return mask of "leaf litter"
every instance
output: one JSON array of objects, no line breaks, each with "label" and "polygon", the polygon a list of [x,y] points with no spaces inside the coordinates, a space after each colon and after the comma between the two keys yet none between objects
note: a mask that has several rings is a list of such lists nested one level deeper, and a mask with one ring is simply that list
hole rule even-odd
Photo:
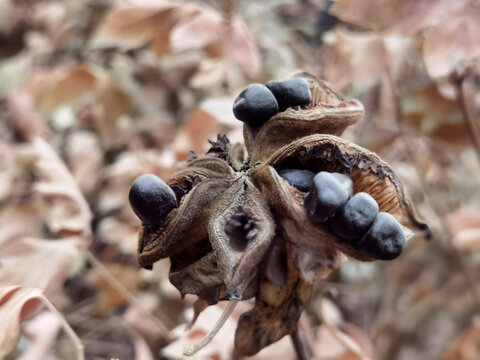
[{"label": "leaf litter", "polygon": [[[477,4],[473,1],[371,2],[336,1],[329,9],[327,1],[297,2],[161,1],[86,1],[47,2],[37,1],[4,1],[0,48],[3,100],[0,104],[0,309],[0,357],[47,356],[54,358],[139,358],[181,358],[183,350],[210,332],[224,304],[205,308],[191,330],[183,330],[193,317],[191,309],[196,300],[187,295],[184,302],[168,280],[168,261],[160,263],[150,272],[137,268],[135,243],[140,224],[128,206],[128,190],[135,177],[148,171],[168,180],[178,163],[192,154],[204,153],[220,132],[234,143],[242,140],[241,129],[229,110],[234,97],[248,83],[276,80],[302,68],[332,82],[335,88],[364,102],[366,117],[346,132],[346,138],[379,153],[400,175],[410,195],[433,230],[433,241],[411,240],[401,257],[394,263],[361,264],[350,258],[342,269],[316,285],[299,325],[316,358],[354,359],[475,358],[479,347],[478,331],[479,225],[480,183],[479,148],[474,145],[458,101],[458,88],[448,77],[462,65],[471,69],[463,82],[464,102],[478,132],[480,108]],[[241,314],[254,305],[246,301],[240,302],[218,335],[196,357],[204,359],[232,359],[234,328]],[[296,358],[287,336],[251,358],[275,357]],[[330,30],[323,22],[327,13],[335,19]],[[304,20],[301,27],[292,20],[291,13]],[[35,327],[47,327],[51,332],[42,334]]]}]

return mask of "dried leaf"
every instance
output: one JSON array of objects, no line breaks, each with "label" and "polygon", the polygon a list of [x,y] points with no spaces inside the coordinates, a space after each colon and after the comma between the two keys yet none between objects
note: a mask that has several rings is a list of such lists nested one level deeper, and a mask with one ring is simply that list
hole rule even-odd
[{"label": "dried leaf", "polygon": [[[27,287],[36,287],[48,291],[52,291],[62,286],[63,282],[81,256],[80,247],[83,241],[78,238],[71,238],[63,240],[48,240],[25,237],[20,237],[1,244],[2,262],[9,265],[0,267],[0,286],[4,286],[19,285]],[[48,266],[44,265],[48,262]]]},{"label": "dried leaf", "polygon": [[41,359],[45,359],[53,355],[53,350],[55,346],[55,342],[59,332],[61,329],[61,324],[57,316],[50,312],[42,312],[25,324],[24,329],[24,333],[31,341],[30,345],[18,358],[18,360]]},{"label": "dried leaf", "polygon": [[86,242],[90,242],[91,228],[90,223],[92,216],[88,205],[71,174],[50,145],[40,138],[35,138],[32,143],[34,153],[36,157],[36,166],[37,174],[41,180],[35,183],[34,190],[43,196],[50,199],[56,206],[47,206],[46,211],[49,225],[55,233],[79,234]]},{"label": "dried leaf", "polygon": [[226,48],[227,56],[231,57],[234,62],[239,65],[248,76],[253,77],[257,75],[261,67],[261,58],[259,49],[254,35],[245,21],[240,16],[234,16],[228,26],[223,42]]},{"label": "dried leaf", "polygon": [[108,16],[105,22],[97,34],[96,42],[102,44],[115,44],[126,49],[130,49],[142,46],[156,38],[155,50],[166,49],[165,45],[159,46],[159,39],[166,39],[170,30],[175,23],[184,17],[191,16],[199,10],[192,6],[179,5],[171,1],[160,0],[156,2],[154,6],[134,6],[119,8],[112,11]]},{"label": "dried leaf", "polygon": [[192,49],[200,49],[218,40],[218,39],[222,34],[222,28],[223,20],[219,13],[209,9],[205,9],[205,10],[181,21],[174,26],[170,34],[170,43],[173,51],[182,51]]},{"label": "dried leaf", "polygon": [[39,100],[39,108],[44,112],[50,112],[59,105],[77,100],[82,95],[88,92],[94,91],[96,88],[98,80],[90,67],[81,65],[72,68],[61,80],[46,91],[43,92],[43,94]]},{"label": "dried leaf", "polygon": [[[461,0],[450,12],[448,8],[443,8],[442,17],[447,21],[443,21],[426,32],[424,41],[423,54],[429,74],[434,78],[438,78],[443,76],[447,76],[457,67],[463,63],[472,60],[478,61],[480,58],[480,41],[478,34],[480,31],[480,6],[474,1]],[[444,55],[449,53],[449,57]]]},{"label": "dried leaf", "polygon": [[0,357],[4,358],[15,349],[20,335],[20,323],[34,314],[42,308],[42,301],[43,295],[41,289],[17,286],[5,286],[0,288],[0,317],[2,320],[2,326],[0,326]]}]

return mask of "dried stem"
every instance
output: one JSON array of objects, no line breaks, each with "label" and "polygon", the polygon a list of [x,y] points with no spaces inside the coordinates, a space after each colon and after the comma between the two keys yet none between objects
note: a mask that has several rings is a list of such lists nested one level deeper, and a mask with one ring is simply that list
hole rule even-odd
[{"label": "dried stem", "polygon": [[45,305],[58,317],[63,328],[71,340],[75,345],[78,360],[85,360],[84,351],[84,347],[80,339],[68,323],[63,316],[49,300],[46,296],[42,296],[42,300]]},{"label": "dried stem", "polygon": [[188,356],[192,356],[196,354],[200,350],[207,345],[208,345],[218,332],[223,326],[228,318],[229,318],[234,309],[238,303],[238,300],[231,300],[228,304],[221,316],[217,321],[213,329],[203,338],[197,343],[192,346],[187,348],[183,351],[183,355]]},{"label": "dried stem", "polygon": [[311,359],[311,353],[305,340],[303,336],[300,332],[297,326],[290,335],[295,351],[298,360],[307,360]]},{"label": "dried stem", "polygon": [[146,318],[154,328],[155,327],[161,336],[170,341],[171,340],[168,328],[157,318],[150,312],[144,308],[132,294],[118,281],[90,251],[86,251],[87,257],[93,267],[98,273],[101,276],[125,299],[131,304],[135,306],[142,312],[146,315]]}]

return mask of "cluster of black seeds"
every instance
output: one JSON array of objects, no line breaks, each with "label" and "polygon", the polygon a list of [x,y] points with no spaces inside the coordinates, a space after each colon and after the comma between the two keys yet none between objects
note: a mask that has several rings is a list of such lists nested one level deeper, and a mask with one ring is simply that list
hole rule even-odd
[{"label": "cluster of black seeds", "polygon": [[401,226],[393,216],[384,212],[379,212],[378,204],[369,194],[362,192],[353,194],[353,183],[349,177],[340,173],[320,172],[316,174],[310,171],[301,169],[290,169],[288,170],[280,170],[279,174],[291,185],[306,193],[304,200],[304,205],[307,215],[313,223],[325,223],[334,234],[368,256],[382,260],[391,260],[399,256],[406,240]]},{"label": "cluster of black seeds", "polygon": [[255,127],[260,127],[269,119],[279,112],[284,111],[290,107],[302,106],[310,103],[312,99],[310,88],[307,80],[300,77],[297,77],[282,81],[270,82],[264,85],[257,83],[249,85],[245,90],[241,92],[234,102],[233,108],[233,112],[236,118],[243,122]]}]

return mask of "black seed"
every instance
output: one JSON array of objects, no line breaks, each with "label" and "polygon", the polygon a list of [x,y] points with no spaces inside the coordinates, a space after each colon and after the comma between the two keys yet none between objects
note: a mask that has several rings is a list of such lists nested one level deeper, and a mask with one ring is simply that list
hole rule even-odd
[{"label": "black seed", "polygon": [[233,108],[233,112],[236,118],[253,126],[258,127],[262,126],[267,120],[279,112],[277,101],[271,91],[265,86],[261,84],[251,84],[246,89],[241,92],[234,102]]},{"label": "black seed", "polygon": [[392,260],[399,256],[406,241],[406,239],[401,226],[393,216],[387,213],[379,212],[372,226],[362,239],[355,244],[355,247],[367,255],[374,258],[382,260]]},{"label": "black seed", "polygon": [[344,184],[348,184],[348,182],[341,183],[338,179],[344,179],[328,172],[320,172],[314,176],[309,191],[304,200],[304,204],[308,217],[314,222],[323,222],[332,216],[344,206],[351,194],[350,188]]},{"label": "black seed", "polygon": [[334,233],[340,237],[347,240],[352,240],[361,238],[368,230],[373,223],[378,213],[378,204],[371,196],[361,191],[348,200],[344,207],[338,212],[332,220],[330,225]]},{"label": "black seed", "polygon": [[307,80],[300,77],[296,77],[287,80],[274,82],[268,82],[266,86],[273,94],[277,100],[280,111],[283,111],[290,107],[308,105],[312,99],[310,88]]},{"label": "black seed", "polygon": [[314,173],[308,170],[298,169],[287,169],[278,171],[278,174],[283,178],[291,185],[303,192],[307,192],[308,191],[313,178],[315,175]]},{"label": "black seed", "polygon": [[343,188],[344,187],[345,188],[349,195],[349,197],[352,196],[353,192],[353,181],[346,175],[340,173],[334,172],[333,171],[332,176],[333,176],[339,181]]},{"label": "black seed", "polygon": [[152,174],[146,174],[137,178],[134,182],[130,190],[129,197],[130,205],[135,213],[144,224],[154,225],[163,222],[168,213],[177,206],[176,197],[172,189],[158,177]]}]

